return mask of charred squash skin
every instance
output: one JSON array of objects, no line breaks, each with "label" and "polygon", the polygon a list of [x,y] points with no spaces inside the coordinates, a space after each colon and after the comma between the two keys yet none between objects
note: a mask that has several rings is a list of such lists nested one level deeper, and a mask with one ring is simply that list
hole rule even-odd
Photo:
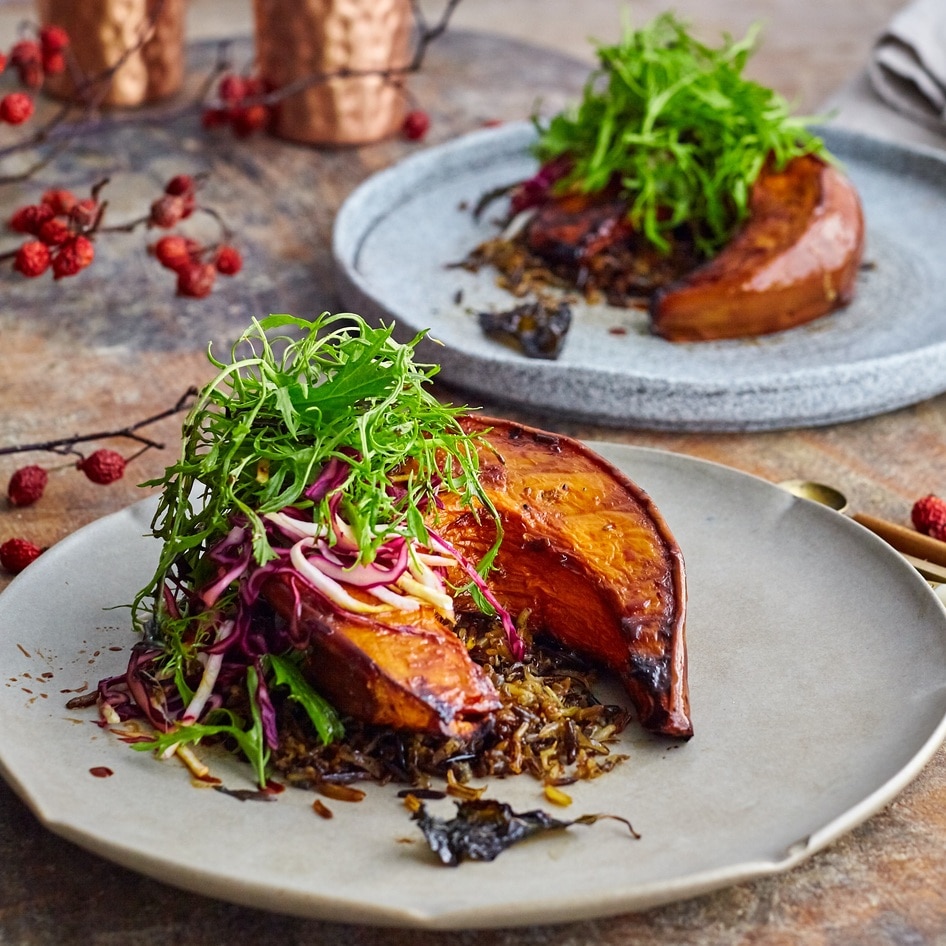
[{"label": "charred squash skin", "polygon": [[[469,433],[486,431],[487,447],[480,449],[481,481],[501,518],[505,536],[489,581],[498,599],[514,616],[528,608],[531,623],[568,647],[613,671],[621,679],[644,729],[664,735],[689,739],[693,732],[689,707],[685,629],[686,587],[683,557],[666,523],[648,495],[603,458],[573,439],[504,421],[470,416],[461,422]],[[442,535],[475,561],[491,546],[496,534],[491,519],[448,505],[436,521]]]},{"label": "charred squash skin", "polygon": [[391,612],[365,617],[334,612],[301,580],[278,575],[269,581],[263,592],[279,616],[308,630],[309,643],[302,672],[338,710],[362,721],[403,730],[444,734],[466,740],[480,731],[500,704],[495,688],[479,666],[472,662],[459,638],[441,622],[432,609],[423,608],[418,612]]},{"label": "charred squash skin", "polygon": [[752,190],[748,218],[742,228],[714,258],[675,283],[655,292],[650,308],[651,326],[656,334],[672,342],[694,342],[763,335],[796,327],[849,304],[863,253],[864,221],[860,200],[851,182],[835,167],[811,154],[791,160],[782,171],[763,170]]}]

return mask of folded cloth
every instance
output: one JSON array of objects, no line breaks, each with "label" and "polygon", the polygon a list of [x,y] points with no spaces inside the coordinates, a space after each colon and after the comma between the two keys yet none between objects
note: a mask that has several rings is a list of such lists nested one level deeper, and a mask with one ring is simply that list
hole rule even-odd
[{"label": "folded cloth", "polygon": [[868,77],[875,92],[887,104],[927,127],[946,133],[946,0],[916,0],[893,18],[875,45],[868,66]]}]

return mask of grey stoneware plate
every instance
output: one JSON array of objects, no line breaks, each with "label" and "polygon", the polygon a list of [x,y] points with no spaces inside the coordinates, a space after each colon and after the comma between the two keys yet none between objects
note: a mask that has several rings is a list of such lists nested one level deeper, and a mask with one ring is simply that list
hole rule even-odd
[{"label": "grey stoneware plate", "polygon": [[[50,830],[123,866],[193,892],[274,911],[354,923],[455,929],[571,921],[639,910],[792,868],[880,809],[915,777],[943,740],[946,706],[946,610],[922,579],[884,543],[849,519],[745,474],[684,456],[626,446],[594,445],[651,494],[674,532],[686,559],[689,581],[688,629],[691,696],[695,735],[685,746],[658,740],[629,725],[618,748],[631,757],[608,775],[568,788],[572,806],[553,809],[529,775],[488,782],[486,796],[569,819],[591,812],[627,817],[641,836],[638,841],[616,820],[572,828],[514,846],[490,863],[468,862],[451,869],[435,860],[397,795],[397,786],[373,787],[358,805],[326,800],[335,817],[325,821],[312,811],[312,793],[290,788],[270,803],[246,803],[192,782],[182,765],[134,749],[94,722],[95,712],[64,707],[72,693],[124,668],[134,638],[122,608],[151,574],[159,549],[149,532],[151,500],[89,525],[47,551],[0,594],[0,772]],[[200,748],[199,753],[230,790],[253,788],[250,767]],[[432,813],[446,817],[454,811],[452,800],[429,802]]]},{"label": "grey stoneware plate", "polygon": [[563,352],[555,362],[530,359],[481,333],[475,312],[507,310],[516,303],[486,268],[475,274],[450,267],[496,231],[498,209],[475,220],[471,209],[483,194],[531,175],[537,165],[528,152],[535,135],[531,125],[518,123],[479,131],[420,153],[367,179],[343,204],[334,227],[334,254],[343,305],[365,317],[395,323],[402,339],[429,328],[433,340],[420,346],[420,356],[442,365],[442,380],[463,390],[551,414],[609,425],[675,430],[746,431],[822,425],[871,416],[923,400],[946,389],[946,159],[840,130],[820,130],[861,193],[867,224],[866,263],[854,302],[845,310],[796,329],[756,339],[674,344],[650,335],[644,311],[578,303]]}]

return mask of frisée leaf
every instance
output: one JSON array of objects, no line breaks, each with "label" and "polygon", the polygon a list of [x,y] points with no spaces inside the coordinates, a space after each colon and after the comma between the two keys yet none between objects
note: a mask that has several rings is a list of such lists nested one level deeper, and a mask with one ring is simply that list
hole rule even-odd
[{"label": "fris\u00e9e leaf", "polygon": [[747,213],[751,186],[769,159],[780,169],[793,157],[811,152],[826,155],[823,143],[807,129],[808,120],[792,116],[788,103],[778,93],[742,75],[759,33],[755,27],[738,43],[727,36],[717,49],[699,42],[673,13],[664,13],[638,31],[627,29],[618,44],[597,46],[599,65],[589,78],[579,105],[544,122],[535,120],[540,136],[534,151],[544,164],[566,156],[571,168],[557,183],[557,190],[596,193],[615,186],[629,202],[631,223],[658,249],[668,250],[673,229],[687,226],[698,249],[709,257],[725,244]]},{"label": "fris\u00e9e leaf", "polygon": [[311,687],[296,664],[290,659],[270,653],[265,660],[273,670],[273,685],[286,686],[289,690],[290,699],[296,701],[306,712],[323,743],[328,744],[341,738],[344,734],[344,729],[334,708]]}]

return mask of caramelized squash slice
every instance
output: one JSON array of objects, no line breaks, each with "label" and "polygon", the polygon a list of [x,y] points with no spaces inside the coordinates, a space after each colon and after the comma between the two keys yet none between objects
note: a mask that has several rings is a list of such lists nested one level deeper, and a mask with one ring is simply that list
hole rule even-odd
[{"label": "caramelized squash slice", "polygon": [[650,306],[651,326],[656,334],[673,342],[692,342],[762,335],[792,328],[825,315],[850,302],[863,251],[864,225],[862,208],[855,188],[838,168],[811,154],[791,160],[782,171],[762,170],[750,197],[749,217],[733,238],[715,257],[676,282],[656,292]]},{"label": "caramelized squash slice", "polygon": [[335,612],[302,580],[279,575],[269,581],[263,592],[280,617],[307,630],[310,643],[302,670],[307,678],[340,711],[360,720],[397,729],[436,733],[467,739],[476,733],[500,705],[496,690],[481,668],[471,661],[459,637],[443,624],[431,607],[415,612],[391,612],[366,616]]},{"label": "caramelized squash slice", "polygon": [[[693,733],[689,710],[685,629],[686,586],[683,557],[666,523],[648,495],[611,464],[576,440],[504,421],[470,416],[462,421],[468,432],[487,430],[487,447],[480,450],[481,480],[500,515],[505,536],[489,581],[498,599],[514,616],[528,609],[531,623],[564,645],[613,671],[623,684],[643,726],[652,732],[686,739]],[[475,561],[493,544],[495,527],[490,519],[449,505],[439,513],[437,528],[445,538]]]}]

